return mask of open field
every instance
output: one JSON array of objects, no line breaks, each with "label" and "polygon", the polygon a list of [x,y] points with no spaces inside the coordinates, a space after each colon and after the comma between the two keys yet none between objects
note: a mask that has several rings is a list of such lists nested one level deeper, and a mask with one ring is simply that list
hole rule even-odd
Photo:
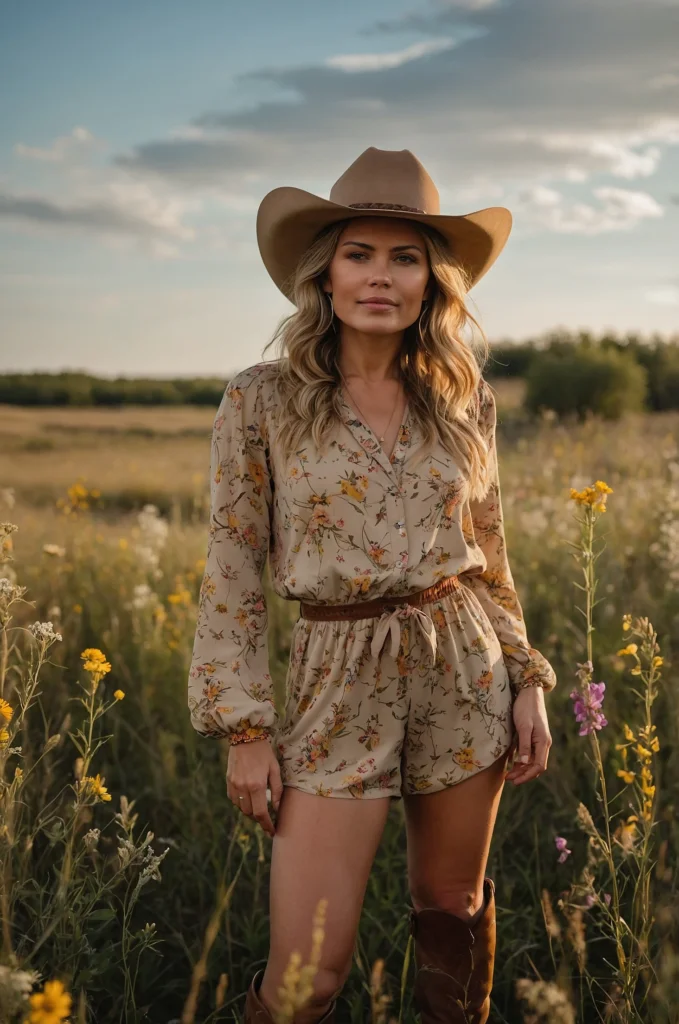
[{"label": "open field", "polygon": [[[13,560],[0,567],[35,606],[13,605],[3,696],[16,709],[15,688],[32,670],[30,636],[18,626],[50,620],[61,635],[41,667],[39,691],[13,744],[22,755],[2,753],[6,780],[23,765],[22,812],[12,822],[21,841],[3,863],[13,893],[6,907],[4,945],[38,970],[73,977],[74,1022],[239,1021],[246,985],[267,956],[267,864],[271,842],[256,824],[240,817],[225,796],[223,746],[195,735],[187,718],[186,680],[205,551],[211,408],[31,409],[3,406],[0,410],[0,520],[19,526],[5,545]],[[679,412],[631,416],[617,423],[531,423],[520,413],[521,382],[498,383],[500,472],[510,559],[533,644],[554,664],[560,684],[547,699],[554,740],[548,773],[534,783],[505,789],[488,871],[497,884],[498,942],[493,1021],[650,1021],[667,1024],[679,999],[677,858],[679,789]],[[658,920],[648,940],[649,959],[636,986],[640,1007],[625,1008],[620,1001],[621,968],[603,902],[557,905],[587,863],[593,847],[575,814],[583,803],[605,835],[607,820],[620,888],[620,915],[641,929],[631,881],[642,864],[643,814],[633,830],[634,787],[622,778],[625,729],[644,722],[632,660],[619,652],[630,639],[623,628],[623,615],[650,619],[663,657],[654,712],[659,748],[653,751],[653,821],[648,824],[649,895]],[[341,1001],[338,1023],[370,1021],[371,967],[382,957],[391,1003],[385,1018],[415,1024],[411,1003],[412,962],[401,985],[404,958],[409,958],[403,808],[393,805],[367,893],[353,968]],[[600,802],[591,736],[579,736],[569,695],[588,652],[582,567],[573,556],[582,540],[571,493],[599,480],[613,488],[595,530],[597,601],[592,613],[594,680],[607,682],[604,709],[609,723],[597,734],[607,785],[608,815]],[[111,667],[98,686],[108,708],[93,730],[109,739],[93,756],[90,775],[100,774],[112,799],[81,808],[76,822],[69,818],[78,753],[69,734],[88,722],[78,683],[88,678],[80,654],[89,647],[103,651]],[[269,595],[271,665],[282,702],[288,637],[298,606]],[[122,832],[138,846],[150,830],[158,877],[123,876],[107,889]],[[575,1009],[525,1016],[515,993],[517,979],[556,981]],[[610,896],[613,881],[604,857],[595,862],[596,891]],[[560,864],[554,837],[565,837],[572,854]],[[146,503],[155,505],[168,529],[158,527],[153,512],[138,518]],[[99,827],[96,849],[88,849],[84,835]],[[51,896],[57,876],[63,881],[62,902]],[[204,953],[206,976],[199,984],[196,968]],[[60,737],[45,754],[48,736]],[[666,974],[652,978],[661,961]]]}]

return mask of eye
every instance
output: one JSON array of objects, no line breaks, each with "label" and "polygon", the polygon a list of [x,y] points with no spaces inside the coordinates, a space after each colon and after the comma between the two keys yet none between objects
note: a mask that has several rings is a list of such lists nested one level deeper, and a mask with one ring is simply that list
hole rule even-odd
[{"label": "eye", "polygon": [[[410,263],[414,263],[416,262],[415,258],[410,255],[406,253],[402,253],[397,256],[397,260],[403,257]],[[355,256],[364,256],[367,254],[363,252],[356,251],[348,254],[348,258],[352,258]]]}]

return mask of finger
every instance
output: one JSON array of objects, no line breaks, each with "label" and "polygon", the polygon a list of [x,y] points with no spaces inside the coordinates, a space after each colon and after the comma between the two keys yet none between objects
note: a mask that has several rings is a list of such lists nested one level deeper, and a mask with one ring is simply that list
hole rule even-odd
[{"label": "finger", "polygon": [[269,778],[271,797],[271,802],[277,812],[283,792],[283,787],[279,761],[275,761],[270,770],[269,774]]},{"label": "finger", "polygon": [[548,745],[545,739],[539,741],[536,747],[534,761],[526,767],[528,768],[516,782],[516,784],[522,784],[541,775],[545,771],[548,752]]},{"label": "finger", "polygon": [[250,795],[252,803],[252,814],[267,834],[269,834],[272,838],[275,834],[275,829],[269,813],[266,795],[266,787],[262,786],[257,786],[250,789]]},{"label": "finger", "polygon": [[525,774],[532,766],[532,761],[528,764],[515,763],[509,771],[505,774],[505,779],[509,781],[513,781],[516,779],[522,778]]},{"label": "finger", "polygon": [[531,722],[519,728],[519,737],[517,757],[519,762],[526,764],[531,760],[533,727]]},{"label": "finger", "polygon": [[227,796],[235,806],[237,808],[244,813],[250,815],[252,811],[249,794],[244,787],[237,787],[234,783],[229,781],[227,775]]}]

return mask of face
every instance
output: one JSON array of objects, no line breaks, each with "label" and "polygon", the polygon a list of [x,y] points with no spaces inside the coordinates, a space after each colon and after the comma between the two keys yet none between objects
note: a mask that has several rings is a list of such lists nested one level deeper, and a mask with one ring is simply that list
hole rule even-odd
[{"label": "face", "polygon": [[[366,217],[353,219],[343,230],[327,272],[324,290],[331,293],[336,316],[342,323],[363,333],[390,334],[404,330],[419,317],[423,300],[428,297],[430,270],[426,245],[416,226],[406,220],[377,217]],[[390,300],[386,303],[370,305],[370,299]]]}]

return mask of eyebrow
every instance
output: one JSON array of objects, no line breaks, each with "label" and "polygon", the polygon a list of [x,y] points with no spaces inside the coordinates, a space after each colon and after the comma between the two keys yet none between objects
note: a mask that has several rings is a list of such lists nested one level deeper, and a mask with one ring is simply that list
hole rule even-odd
[{"label": "eyebrow", "polygon": [[[422,249],[418,246],[414,244],[407,244],[405,245],[394,246],[389,250],[392,252],[402,251],[408,249],[414,249],[422,253]],[[367,243],[355,241],[345,241],[342,246],[350,245],[357,246],[374,251],[375,247]]]}]

